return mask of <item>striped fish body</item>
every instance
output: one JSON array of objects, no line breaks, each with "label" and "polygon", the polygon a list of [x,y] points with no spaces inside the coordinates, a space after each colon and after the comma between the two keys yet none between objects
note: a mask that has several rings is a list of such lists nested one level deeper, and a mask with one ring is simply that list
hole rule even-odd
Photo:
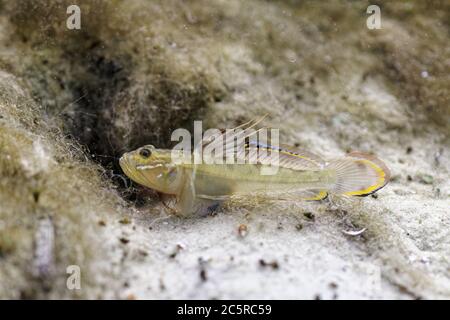
[{"label": "striped fish body", "polygon": [[[336,181],[336,175],[334,170],[319,169],[315,170],[297,170],[281,167],[275,168],[274,174],[261,174],[262,166],[254,164],[229,164],[215,165],[202,164],[195,167],[195,175],[194,186],[196,195],[200,197],[211,198],[222,198],[233,195],[258,195],[273,198],[281,197],[287,193],[292,195],[297,194],[300,200],[304,193],[309,195],[305,198],[308,198],[319,190],[329,189]],[[193,170],[193,166],[185,166],[185,170]]]},{"label": "striped fish body", "polygon": [[[386,185],[390,177],[390,171],[380,159],[368,154],[357,152],[352,152],[341,158],[327,161],[312,153],[286,145],[274,146],[249,139],[257,132],[249,130],[260,121],[243,124],[235,130],[247,126],[246,130],[239,130],[230,136],[219,133],[219,139],[201,141],[204,150],[222,150],[228,155],[231,150],[233,158],[238,161],[228,164],[218,151],[218,158],[207,153],[207,160],[223,160],[221,161],[204,161],[200,164],[179,163],[173,160],[171,150],[159,149],[149,145],[123,155],[120,160],[120,165],[127,176],[137,183],[164,193],[176,196],[179,212],[183,215],[188,215],[195,211],[197,199],[220,200],[235,196],[247,197],[253,195],[264,196],[271,200],[281,199],[296,200],[322,200],[330,193],[347,196],[366,196],[375,192]],[[234,148],[234,139],[248,139],[242,150]],[[269,168],[272,175],[262,171]]]}]

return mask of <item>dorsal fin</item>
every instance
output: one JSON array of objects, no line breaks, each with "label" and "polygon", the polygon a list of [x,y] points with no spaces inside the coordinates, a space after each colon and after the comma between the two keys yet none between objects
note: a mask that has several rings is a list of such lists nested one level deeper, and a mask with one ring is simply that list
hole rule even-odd
[{"label": "dorsal fin", "polygon": [[280,144],[280,149],[281,147],[283,153],[290,154],[297,157],[302,158],[313,163],[314,163],[319,166],[322,167],[325,165],[325,161],[319,156],[315,154],[290,145]]},{"label": "dorsal fin", "polygon": [[[257,140],[255,136],[262,130],[267,128],[255,128],[266,116],[250,121],[232,129],[226,130],[216,130],[212,136],[203,138],[202,145],[203,150],[222,150],[222,153],[218,155],[209,152],[203,153],[204,160],[207,159],[206,163],[219,163],[214,160],[224,161],[226,156],[232,155],[239,163],[244,163],[270,165],[275,165],[296,170],[317,170],[322,169],[325,165],[325,161],[320,157],[312,153],[297,148],[292,146],[284,145],[275,146],[268,142]],[[236,146],[235,140],[241,145]],[[207,158],[211,155],[212,159]]]},{"label": "dorsal fin", "polygon": [[[255,129],[255,127],[268,115],[264,115],[263,117],[249,121],[243,124],[231,129],[227,129],[215,130],[214,134],[210,136],[205,136],[201,142],[201,147],[205,150],[222,150],[222,161],[227,154],[236,154],[237,150],[235,141],[242,142],[248,139],[255,135],[264,128]],[[212,158],[216,157],[215,153]],[[210,156],[207,153],[206,156]]]},{"label": "dorsal fin", "polygon": [[264,144],[254,141],[250,141],[246,147],[245,152],[239,152],[236,156],[240,159],[244,159],[250,163],[259,163],[265,165],[277,165],[281,167],[297,170],[319,170],[323,168],[325,164],[325,161],[315,154],[298,149],[297,148],[285,145],[275,146]]}]

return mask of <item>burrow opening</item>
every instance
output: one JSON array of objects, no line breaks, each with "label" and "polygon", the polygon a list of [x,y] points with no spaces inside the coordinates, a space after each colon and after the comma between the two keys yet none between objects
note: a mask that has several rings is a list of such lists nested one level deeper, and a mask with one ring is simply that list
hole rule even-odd
[{"label": "burrow opening", "polygon": [[[207,86],[200,81],[194,86],[174,81],[160,67],[155,74],[136,75],[137,70],[141,65],[128,55],[111,55],[105,45],[97,39],[87,37],[83,42],[83,49],[78,52],[62,52],[62,62],[70,67],[64,77],[58,76],[61,88],[72,97],[72,101],[57,112],[62,121],[63,131],[85,150],[86,155],[104,168],[104,177],[111,179],[123,198],[139,206],[145,204],[147,199],[155,194],[131,181],[121,170],[118,160],[123,153],[147,144],[152,144],[161,148],[172,147],[170,137],[173,130],[180,127],[192,130],[193,120],[202,118],[212,98]],[[45,97],[38,98],[45,106]],[[150,60],[142,62],[152,64]]]}]

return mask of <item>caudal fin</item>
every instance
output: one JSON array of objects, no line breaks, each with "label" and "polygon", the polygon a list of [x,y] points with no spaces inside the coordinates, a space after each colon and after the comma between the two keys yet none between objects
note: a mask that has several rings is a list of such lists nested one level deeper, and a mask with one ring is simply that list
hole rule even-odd
[{"label": "caudal fin", "polygon": [[390,178],[390,172],[386,165],[379,159],[370,155],[358,152],[351,152],[346,157],[329,162],[326,168],[335,169],[337,178],[335,185],[329,190],[336,194],[341,194],[351,196],[366,196],[372,194],[386,185]]}]

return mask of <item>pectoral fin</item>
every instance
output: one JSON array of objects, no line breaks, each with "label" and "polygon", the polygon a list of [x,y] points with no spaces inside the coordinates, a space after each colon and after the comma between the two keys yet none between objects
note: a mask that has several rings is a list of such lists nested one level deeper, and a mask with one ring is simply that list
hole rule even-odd
[{"label": "pectoral fin", "polygon": [[196,196],[194,184],[194,180],[192,174],[188,174],[186,181],[182,189],[177,198],[177,213],[183,216],[187,216],[192,214],[194,210],[193,209]]}]

